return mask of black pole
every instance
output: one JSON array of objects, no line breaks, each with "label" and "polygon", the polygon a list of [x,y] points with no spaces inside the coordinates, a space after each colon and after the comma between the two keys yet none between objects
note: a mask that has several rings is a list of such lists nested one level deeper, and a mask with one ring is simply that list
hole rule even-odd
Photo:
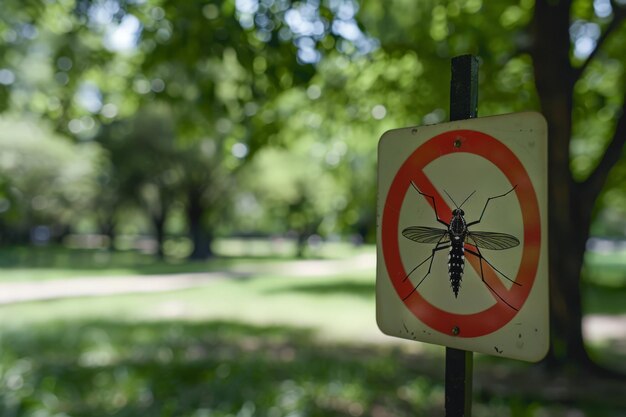
[{"label": "black pole", "polygon": [[[473,353],[472,352],[446,347],[445,389],[445,407],[446,417],[471,417]],[[453,57],[451,67],[450,110],[450,121],[462,120],[477,117],[478,79],[478,58],[471,55]],[[462,328],[456,330],[462,333]]]},{"label": "black pole", "polygon": [[468,119],[477,117],[478,109],[478,58],[472,55],[463,55],[452,58],[451,69],[450,104],[450,121]]}]

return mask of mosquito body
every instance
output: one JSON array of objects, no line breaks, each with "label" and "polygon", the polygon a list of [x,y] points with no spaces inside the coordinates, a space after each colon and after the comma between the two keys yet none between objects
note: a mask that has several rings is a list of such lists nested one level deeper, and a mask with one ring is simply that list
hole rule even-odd
[{"label": "mosquito body", "polygon": [[452,289],[457,298],[464,270],[465,261],[464,250],[465,240],[468,232],[463,210],[455,208],[452,212],[452,218],[447,232],[448,234],[447,238],[450,242],[450,248],[448,258],[448,271]]},{"label": "mosquito body", "polygon": [[[439,218],[434,197],[423,193],[412,183],[411,184],[417,192],[432,201],[437,222],[445,226],[446,229],[423,226],[413,226],[405,228],[402,232],[402,236],[419,243],[435,244],[430,256],[420,263],[407,274],[403,281],[409,279],[410,275],[426,262],[430,261],[427,272],[410,293],[403,298],[405,300],[413,294],[430,273],[436,252],[448,249],[448,275],[453,293],[457,298],[460,290],[465,264],[465,252],[479,258],[481,279],[488,289],[508,306],[517,311],[517,309],[500,296],[489,284],[484,278],[483,269],[483,260],[503,277],[516,285],[521,285],[505,275],[483,257],[480,248],[492,250],[502,250],[515,247],[521,242],[515,237],[506,233],[478,231],[469,231],[470,227],[480,223],[487,207],[491,200],[505,196],[513,191],[516,186],[504,194],[488,198],[478,220],[467,223],[461,206],[475,193],[473,192],[458,206],[448,194],[456,208],[452,210],[452,217],[449,224]],[[467,244],[474,246],[475,250],[465,246]]]}]

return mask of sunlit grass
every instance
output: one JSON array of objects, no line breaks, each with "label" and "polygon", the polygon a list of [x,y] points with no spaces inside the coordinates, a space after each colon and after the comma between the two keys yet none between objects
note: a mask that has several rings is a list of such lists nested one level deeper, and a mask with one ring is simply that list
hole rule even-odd
[{"label": "sunlit grass", "polygon": [[196,320],[216,319],[233,320],[263,324],[282,324],[314,328],[319,330],[321,336],[334,339],[353,340],[381,339],[374,320],[374,277],[370,271],[344,275],[307,278],[275,275],[223,280],[201,287],[188,290],[155,294],[133,294],[111,297],[81,298],[17,304],[0,307],[0,316],[14,318],[9,322],[3,320],[0,326],[22,326],[52,320],[94,319],[103,318],[122,320],[131,319],[152,320],[173,319]]},{"label": "sunlit grass", "polygon": [[622,314],[626,313],[626,305],[624,301],[626,298],[626,252],[609,252],[605,253],[588,251],[585,255],[585,262],[583,270],[583,279],[581,284],[584,310],[586,314]]},{"label": "sunlit grass", "polygon": [[596,285],[617,288],[626,288],[626,251],[604,253],[588,251],[585,255],[585,266],[583,271],[583,275],[586,282]]}]

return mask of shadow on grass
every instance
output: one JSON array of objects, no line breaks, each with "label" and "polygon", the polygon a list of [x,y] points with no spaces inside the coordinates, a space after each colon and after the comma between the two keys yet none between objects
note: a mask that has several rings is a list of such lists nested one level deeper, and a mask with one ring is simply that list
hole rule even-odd
[{"label": "shadow on grass", "polygon": [[409,415],[414,408],[409,400],[397,398],[396,387],[421,381],[420,395],[424,400],[419,408],[431,416],[431,406],[440,408],[441,382],[431,384],[426,378],[415,378],[417,362],[411,366],[414,374],[405,381],[391,351],[380,357],[365,349],[342,346],[325,346],[315,343],[311,331],[277,326],[258,327],[237,323],[216,322],[204,324],[178,323],[124,324],[105,322],[58,324],[21,332],[7,332],[2,337],[1,361],[6,388],[0,391],[0,415],[29,415],[44,409],[51,415],[61,412],[75,417],[107,414],[117,416],[205,416],[298,415],[321,416],[360,415],[379,409],[379,415]]},{"label": "shadow on grass", "polygon": [[[398,347],[333,345],[319,343],[310,330],[278,326],[256,326],[233,322],[191,323],[187,322],[121,323],[101,321],[59,323],[17,331],[5,331],[0,338],[0,416],[40,416],[67,415],[75,417],[104,415],[119,416],[239,416],[374,416],[442,416],[443,412],[442,358],[421,354],[407,354]],[[596,397],[586,398],[582,404],[559,390],[563,383],[545,381],[560,393],[552,402],[545,403],[541,385],[533,381],[518,393],[519,367],[513,369],[487,361],[478,374],[477,402],[474,407],[474,416],[624,416],[615,400],[607,403],[605,396],[614,397],[614,392],[596,391]]]}]

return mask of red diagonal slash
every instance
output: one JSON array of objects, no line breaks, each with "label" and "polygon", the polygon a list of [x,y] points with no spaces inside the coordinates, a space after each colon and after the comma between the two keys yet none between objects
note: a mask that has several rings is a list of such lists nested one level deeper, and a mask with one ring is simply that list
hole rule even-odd
[{"label": "red diagonal slash", "polygon": [[[435,211],[435,207],[431,199],[424,197],[428,203],[433,209],[439,218],[449,223],[452,216],[452,210],[432,183],[421,169],[415,173],[415,180],[420,185],[419,189],[423,193],[433,196],[436,205],[439,210],[439,214]],[[502,297],[506,297],[510,289],[503,285],[502,281],[498,278],[497,274],[491,266],[483,261],[483,277],[495,292]],[[480,259],[474,256],[465,257],[470,263],[479,277],[481,276]],[[477,250],[475,246],[465,242],[465,246],[476,252]],[[492,294],[498,303],[501,301],[495,294]]]}]

